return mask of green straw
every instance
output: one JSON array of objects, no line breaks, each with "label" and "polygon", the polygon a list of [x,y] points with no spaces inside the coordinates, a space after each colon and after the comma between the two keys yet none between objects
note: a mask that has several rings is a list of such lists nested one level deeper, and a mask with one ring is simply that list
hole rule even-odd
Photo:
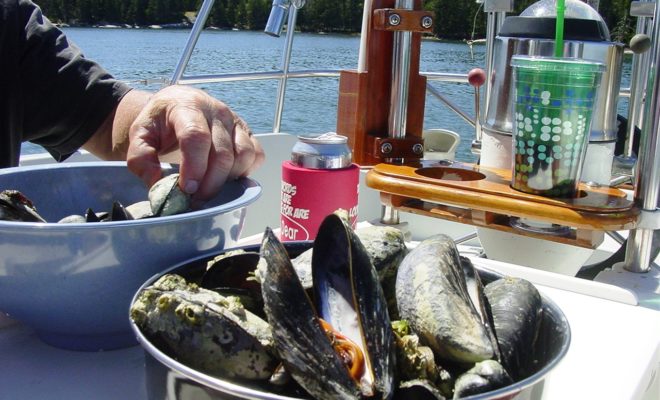
[{"label": "green straw", "polygon": [[556,23],[555,42],[554,53],[555,57],[563,57],[564,26],[565,0],[556,0]]}]

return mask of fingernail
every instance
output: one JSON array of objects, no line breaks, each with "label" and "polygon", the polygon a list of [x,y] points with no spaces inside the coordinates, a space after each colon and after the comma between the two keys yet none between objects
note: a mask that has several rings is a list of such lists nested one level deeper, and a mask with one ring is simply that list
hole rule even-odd
[{"label": "fingernail", "polygon": [[187,180],[184,187],[184,191],[189,194],[193,194],[196,193],[199,187],[199,183],[195,180]]}]

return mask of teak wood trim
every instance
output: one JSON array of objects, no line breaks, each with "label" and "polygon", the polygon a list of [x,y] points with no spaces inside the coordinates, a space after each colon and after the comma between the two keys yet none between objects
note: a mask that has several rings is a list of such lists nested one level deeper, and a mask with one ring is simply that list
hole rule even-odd
[{"label": "teak wood trim", "polygon": [[[639,213],[633,202],[627,199],[625,192],[614,188],[592,188],[585,185],[580,185],[580,197],[572,199],[549,198],[520,192],[510,188],[510,173],[504,170],[480,167],[472,164],[454,163],[446,165],[436,162],[421,162],[414,165],[379,164],[366,174],[366,182],[368,186],[381,192],[381,199],[384,204],[400,210],[529,236],[537,236],[542,238],[585,247],[592,247],[602,240],[602,231],[625,230],[632,229],[636,226]],[[509,217],[526,218],[570,227],[575,229],[568,237],[552,237],[520,231],[509,226]],[[445,172],[450,179],[439,179]]]},{"label": "teak wood trim", "polygon": [[546,235],[529,231],[522,231],[510,226],[510,217],[506,215],[445,205],[422,201],[417,199],[411,199],[386,193],[381,193],[381,202],[385,205],[400,204],[395,207],[399,211],[446,220],[453,222],[466,224],[524,236],[592,249],[596,248],[602,243],[604,236],[604,231],[580,229],[573,229],[565,236]]},{"label": "teak wood trim", "polygon": [[[366,71],[345,70],[340,72],[339,90],[337,114],[337,133],[348,137],[348,144],[353,150],[353,161],[362,166],[371,166],[383,161],[375,157],[375,138],[388,137],[391,101],[392,65],[394,32],[374,29],[373,18],[367,33]],[[421,33],[413,32],[411,44],[408,103],[405,136],[422,138],[426,87],[426,77],[419,75],[421,40]],[[373,0],[372,10],[394,8],[395,0]],[[414,0],[414,10],[421,10],[421,0]]]}]

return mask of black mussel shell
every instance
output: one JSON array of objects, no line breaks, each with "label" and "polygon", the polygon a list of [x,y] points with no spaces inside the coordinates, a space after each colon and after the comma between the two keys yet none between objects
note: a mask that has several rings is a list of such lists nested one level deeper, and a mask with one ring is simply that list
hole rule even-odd
[{"label": "black mussel shell", "polygon": [[396,400],[447,400],[438,389],[431,383],[425,380],[418,379],[416,380],[402,382],[397,390],[393,399]]},{"label": "black mussel shell", "polygon": [[46,222],[37,212],[31,200],[17,190],[5,190],[0,193],[0,220],[27,222]]},{"label": "black mussel shell", "polygon": [[480,315],[486,332],[492,344],[494,354],[493,359],[497,360],[501,360],[501,354],[494,330],[494,324],[491,307],[485,292],[485,287],[477,271],[470,260],[466,257],[460,256],[461,265],[465,274],[466,285],[470,299]]},{"label": "black mussel shell", "polygon": [[542,297],[534,285],[527,280],[510,277],[505,277],[486,285],[484,292],[491,310],[495,333],[501,354],[501,363],[515,381],[528,377],[538,369],[538,359],[532,349],[537,348],[536,343],[539,337],[543,310]]},{"label": "black mussel shell", "polygon": [[478,363],[473,367],[457,378],[454,388],[454,399],[457,399],[490,391],[512,384],[513,382],[511,378],[501,364],[494,360],[486,360]]},{"label": "black mussel shell", "polygon": [[213,290],[225,296],[233,295],[240,298],[242,303],[247,309],[256,314],[262,316],[263,314],[263,302],[260,285],[254,278],[254,271],[256,270],[260,257],[259,253],[253,252],[244,252],[230,255],[215,261],[209,266],[203,275],[200,284],[201,287]]},{"label": "black mussel shell", "polygon": [[243,252],[223,257],[209,265],[201,280],[201,286],[205,288],[224,287],[234,287],[260,291],[260,285],[254,280],[248,278],[252,278],[257,267],[260,257],[259,253],[253,252]]},{"label": "black mussel shell", "polygon": [[314,244],[312,256],[312,273],[316,305],[319,315],[337,330],[362,346],[374,375],[374,389],[384,398],[388,398],[392,395],[395,363],[395,346],[385,296],[376,270],[366,249],[352,228],[339,216],[332,214],[326,217],[319,228]]},{"label": "black mussel shell", "polygon": [[440,234],[424,240],[405,257],[398,269],[396,285],[396,296],[401,318],[407,320],[422,342],[431,347],[439,359],[466,365],[493,358],[495,354],[492,338],[474,301],[479,297],[478,290],[473,292],[471,296],[466,279],[464,267],[454,241],[448,235]]},{"label": "black mussel shell", "polygon": [[90,208],[88,208],[85,213],[85,216],[86,222],[101,222],[101,220],[97,214]]},{"label": "black mussel shell", "polygon": [[118,201],[114,201],[112,205],[110,216],[110,221],[118,221],[133,220],[132,216],[126,210],[122,203]]},{"label": "black mussel shell", "polygon": [[263,266],[262,290],[265,311],[273,333],[276,347],[285,366],[299,384],[314,397],[320,399],[359,398],[360,391],[355,382],[350,378],[344,365],[333,348],[322,328],[313,305],[299,279],[284,247],[270,228],[267,228],[261,246],[261,262]]}]

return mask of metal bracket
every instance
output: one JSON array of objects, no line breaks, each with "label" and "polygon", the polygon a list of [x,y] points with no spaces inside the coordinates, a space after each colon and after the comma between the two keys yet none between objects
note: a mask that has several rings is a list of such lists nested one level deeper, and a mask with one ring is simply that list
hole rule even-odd
[{"label": "metal bracket", "polygon": [[484,12],[488,13],[491,12],[513,12],[514,8],[514,0],[486,0],[484,4]]},{"label": "metal bracket", "polygon": [[425,11],[386,8],[374,10],[373,18],[373,23],[374,29],[390,31],[407,31],[427,33],[432,32],[434,17],[434,13],[429,11]]},{"label": "metal bracket", "polygon": [[647,1],[632,1],[630,7],[630,15],[634,17],[654,17],[656,4],[655,2]]},{"label": "metal bracket", "polygon": [[377,158],[389,158],[420,159],[424,156],[424,142],[423,138],[411,136],[406,136],[405,138],[399,139],[390,137],[382,138],[375,138],[374,155]]},{"label": "metal bracket", "polygon": [[609,184],[613,186],[616,186],[622,182],[631,181],[629,182],[634,183],[635,175],[635,167],[637,164],[637,156],[624,157],[626,156],[615,156],[613,160],[612,167],[612,175],[614,178]]},{"label": "metal bracket", "polygon": [[656,230],[660,229],[660,213],[657,209],[652,211],[646,210],[640,210],[640,212],[636,226],[636,229],[640,228],[643,229]]},{"label": "metal bracket", "polygon": [[477,156],[479,156],[481,155],[482,145],[482,141],[476,139],[471,142],[471,153]]}]

